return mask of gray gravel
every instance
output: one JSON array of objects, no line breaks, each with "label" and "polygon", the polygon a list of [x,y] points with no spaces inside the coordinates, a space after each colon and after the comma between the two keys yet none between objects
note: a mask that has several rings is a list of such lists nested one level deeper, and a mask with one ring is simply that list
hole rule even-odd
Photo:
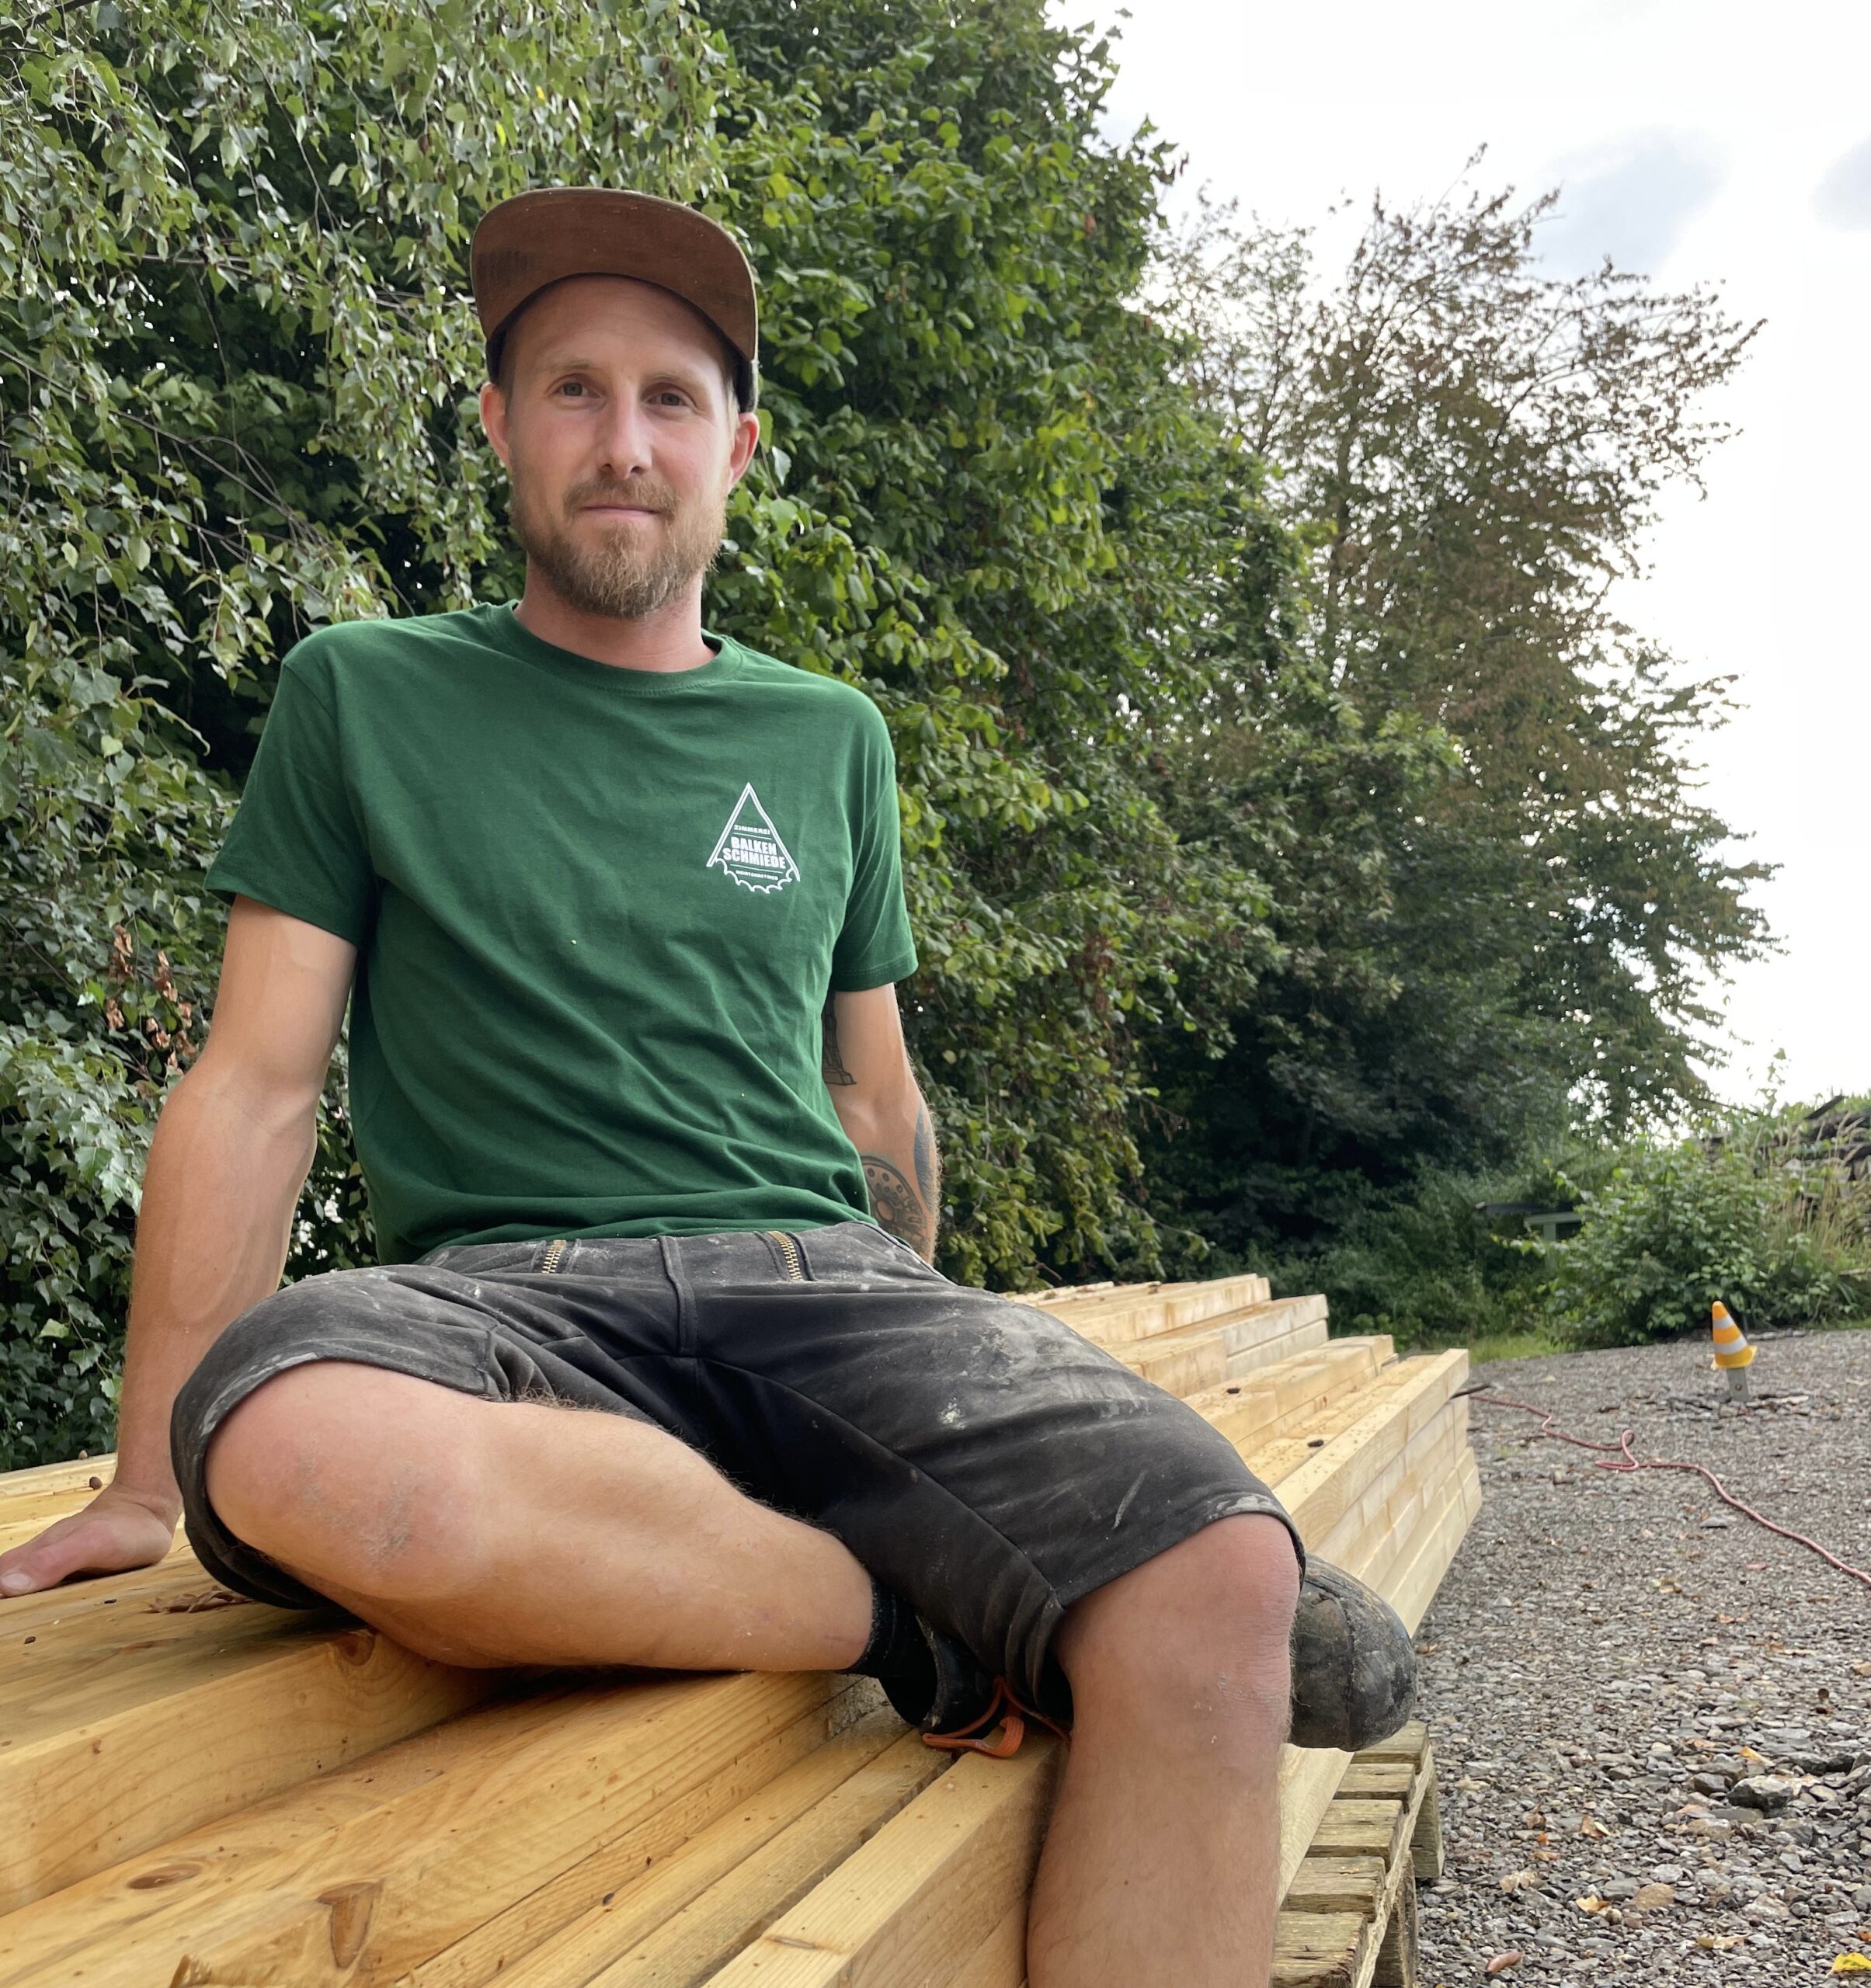
[{"label": "gray gravel", "polygon": [[[1574,1446],[1535,1437],[1537,1416],[1471,1402],[1471,1427],[1485,1502],[1419,1634],[1421,1713],[1431,1728],[1442,1782],[1446,1872],[1421,1894],[1424,1988],[1483,1979],[1489,1962],[1520,1954],[1495,1979],[1745,1983],[1754,1988],[1861,1977],[1829,1972],[1837,1955],[1871,1952],[1871,1590],[1723,1505],[1700,1476],[1675,1471],[1612,1475]],[[1725,1406],[1725,1383],[1699,1342],[1492,1363],[1473,1372],[1488,1389],[1554,1409],[1556,1427],[1602,1442],[1631,1425],[1637,1455],[1706,1462],[1737,1498],[1871,1571],[1871,1330],[1758,1336],[1751,1412]]]}]

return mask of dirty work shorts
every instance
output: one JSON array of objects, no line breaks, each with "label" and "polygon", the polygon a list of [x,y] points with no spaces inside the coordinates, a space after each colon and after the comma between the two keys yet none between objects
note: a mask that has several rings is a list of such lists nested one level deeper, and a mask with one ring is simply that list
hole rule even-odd
[{"label": "dirty work shorts", "polygon": [[746,1493],[835,1534],[878,1580],[962,1641],[1030,1702],[1061,1716],[1070,1698],[1048,1647],[1066,1607],[1224,1515],[1270,1514],[1287,1524],[1302,1569],[1305,1549],[1285,1510],[1223,1437],[1185,1403],[1140,1378],[1042,1309],[951,1282],[883,1229],[857,1220],[812,1229],[443,1246],[416,1263],[319,1274],[276,1292],[231,1322],[177,1395],[171,1448],[190,1544],[217,1580],[255,1598],[284,1607],[331,1605],[221,1524],[205,1496],[204,1455],[217,1424],[247,1395],[283,1370],[322,1358],[365,1362],[501,1402],[540,1395],[652,1423],[693,1446]]}]

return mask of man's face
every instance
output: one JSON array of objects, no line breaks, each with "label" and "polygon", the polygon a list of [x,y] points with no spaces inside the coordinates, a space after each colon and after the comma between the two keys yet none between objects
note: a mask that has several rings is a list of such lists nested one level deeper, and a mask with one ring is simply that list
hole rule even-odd
[{"label": "man's face", "polygon": [[724,534],[725,498],[750,461],[759,431],[755,417],[739,412],[724,373],[725,342],[693,308],[659,287],[618,276],[581,276],[556,283],[529,304],[507,335],[504,367],[511,383],[508,397],[491,383],[482,389],[482,415],[496,450],[510,471],[510,524],[530,562],[569,606],[586,613],[629,620],[650,615],[683,593],[711,562]]}]

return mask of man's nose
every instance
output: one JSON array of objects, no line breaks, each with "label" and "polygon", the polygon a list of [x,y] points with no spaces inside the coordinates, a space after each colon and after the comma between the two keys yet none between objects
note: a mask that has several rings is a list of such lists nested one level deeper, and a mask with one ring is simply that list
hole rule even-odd
[{"label": "man's nose", "polygon": [[633,397],[619,396],[607,411],[599,438],[600,467],[614,480],[619,481],[649,471],[652,455],[650,424],[645,413]]}]

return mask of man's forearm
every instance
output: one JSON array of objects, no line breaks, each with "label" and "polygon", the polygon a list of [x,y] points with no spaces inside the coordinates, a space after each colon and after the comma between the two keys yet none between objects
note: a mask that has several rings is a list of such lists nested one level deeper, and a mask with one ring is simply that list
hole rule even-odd
[{"label": "man's forearm", "polygon": [[897,1109],[858,1116],[854,1111],[846,1125],[862,1163],[873,1215],[879,1225],[932,1261],[937,1233],[940,1201],[940,1166],[931,1118],[919,1090],[911,1083]]},{"label": "man's forearm", "polygon": [[169,1415],[176,1394],[224,1326],[277,1288],[290,1244],[290,1222],[315,1147],[315,1107],[269,1105],[214,1066],[208,1051],[169,1097],[151,1143],[137,1225],[113,1487],[149,1505],[173,1523],[181,1502],[169,1456]]}]

